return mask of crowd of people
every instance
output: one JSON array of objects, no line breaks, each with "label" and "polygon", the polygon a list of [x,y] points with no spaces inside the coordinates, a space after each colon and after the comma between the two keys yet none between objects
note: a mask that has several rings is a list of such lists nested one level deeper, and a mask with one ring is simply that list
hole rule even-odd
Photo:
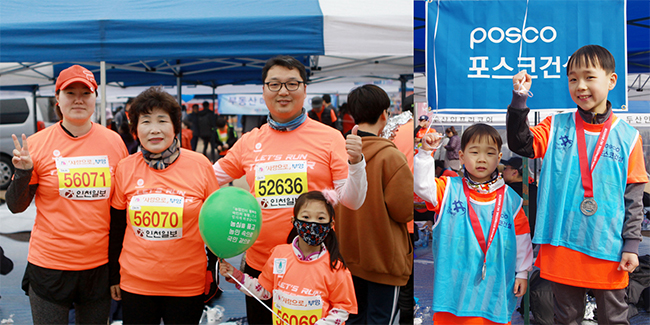
[{"label": "crowd of people", "polygon": [[[591,45],[577,49],[568,62],[569,92],[577,107],[577,112],[557,114],[532,127],[528,126],[526,101],[533,80],[524,70],[513,77],[513,98],[507,110],[507,146],[519,156],[502,161],[504,140],[493,126],[478,123],[460,133],[451,126],[439,134],[427,115],[420,115],[415,129],[413,118],[388,139],[380,136],[390,119],[391,98],[379,86],[365,85],[352,89],[340,109],[333,106],[329,95],[312,98],[310,111],[303,107],[307,94],[307,71],[301,62],[287,55],[269,59],[262,70],[262,94],[269,112],[266,122],[239,137],[225,118],[214,113],[207,101],[185,113],[174,97],[154,86],[130,100],[113,118],[119,134],[92,122],[98,86],[91,72],[77,64],[61,72],[56,81],[56,110],[62,121],[27,138],[14,136],[16,173],[6,195],[10,211],[21,212],[35,199],[37,210],[23,283],[35,324],[67,324],[69,308],[74,307],[78,323],[106,324],[112,299],[123,303],[123,324],[197,324],[214,281],[211,268],[246,294],[247,321],[251,324],[394,324],[413,323],[413,290],[414,214],[433,234],[433,319],[436,324],[510,324],[518,298],[526,293],[533,263],[541,269],[541,277],[553,283],[555,320],[563,324],[581,324],[586,290],[592,290],[599,308],[599,322],[627,324],[625,293],[629,275],[639,264],[643,186],[648,182],[639,132],[613,114],[606,94],[617,84],[613,57],[605,48]],[[262,228],[256,241],[248,248],[242,269],[220,260],[206,249],[199,232],[198,217],[203,202],[221,187],[243,176],[262,210]],[[523,158],[544,158],[537,185],[525,178]],[[524,187],[529,187],[529,214],[524,213]],[[444,147],[447,153],[436,162],[433,152]],[[204,143],[202,154],[194,152],[199,138]]]}]

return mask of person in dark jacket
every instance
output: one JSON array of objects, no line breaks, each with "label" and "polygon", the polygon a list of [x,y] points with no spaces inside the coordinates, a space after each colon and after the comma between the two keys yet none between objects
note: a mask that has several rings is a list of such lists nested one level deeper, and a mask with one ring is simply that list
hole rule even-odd
[{"label": "person in dark jacket", "polygon": [[[205,101],[202,104],[203,110],[199,111],[198,116],[198,137],[202,140],[203,144],[203,155],[209,158],[212,162],[216,161],[215,156],[215,151],[216,147],[213,135],[214,131],[214,123],[215,121],[213,112],[210,109],[209,102]],[[209,157],[206,152],[209,144],[210,145],[211,151],[211,156]]]},{"label": "person in dark jacket", "polygon": [[451,126],[444,131],[449,139],[448,143],[445,147],[446,151],[445,164],[445,168],[449,168],[458,173],[461,167],[459,157],[459,153],[461,145],[461,140],[457,132],[453,126]]},{"label": "person in dark jacket", "polygon": [[223,116],[219,115],[216,119],[216,147],[219,154],[219,158],[224,157],[227,153],[228,149],[230,149],[238,139],[234,128],[228,123],[227,119]]},{"label": "person in dark jacket", "polygon": [[309,117],[320,122],[329,126],[335,128],[335,123],[337,119],[335,112],[330,108],[323,106],[323,101],[321,97],[317,96],[312,98],[312,103],[311,101],[312,109],[308,113]]}]

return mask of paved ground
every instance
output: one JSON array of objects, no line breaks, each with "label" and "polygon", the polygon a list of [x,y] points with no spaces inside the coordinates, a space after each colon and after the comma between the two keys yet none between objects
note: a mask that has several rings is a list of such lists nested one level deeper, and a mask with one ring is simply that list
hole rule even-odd
[{"label": "paved ground", "polygon": [[[415,282],[414,295],[419,301],[419,310],[417,317],[421,317],[423,325],[433,325],[432,316],[427,307],[432,306],[433,277],[432,276],[434,267],[430,243],[428,247],[416,246],[414,263],[415,271]],[[641,310],[639,314],[630,320],[631,325],[650,325],[650,312]],[[640,255],[650,254],[650,237],[645,237],[639,249]],[[513,314],[512,323],[514,325],[524,324],[524,319],[516,310]],[[597,323],[584,320],[583,325],[590,325]]]}]

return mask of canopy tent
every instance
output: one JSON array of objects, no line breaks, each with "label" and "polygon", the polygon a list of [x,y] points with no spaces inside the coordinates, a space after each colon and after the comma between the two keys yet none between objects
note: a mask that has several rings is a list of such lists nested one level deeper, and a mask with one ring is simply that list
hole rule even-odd
[{"label": "canopy tent", "polygon": [[260,83],[261,67],[270,56],[285,54],[299,57],[311,71],[313,81],[324,81],[343,76],[397,77],[401,74],[411,74],[412,41],[411,30],[412,2],[408,0],[392,1],[375,1],[313,0],[296,2],[288,6],[286,2],[277,0],[265,1],[158,1],[137,2],[118,0],[109,2],[93,1],[81,7],[74,4],[50,5],[39,0],[7,0],[0,3],[0,62],[20,62],[0,65],[0,87],[16,89],[17,85],[51,85],[57,73],[72,63],[79,63],[97,71],[101,61],[106,61],[106,82],[122,87],[150,85],[208,85],[212,87],[228,84]]}]

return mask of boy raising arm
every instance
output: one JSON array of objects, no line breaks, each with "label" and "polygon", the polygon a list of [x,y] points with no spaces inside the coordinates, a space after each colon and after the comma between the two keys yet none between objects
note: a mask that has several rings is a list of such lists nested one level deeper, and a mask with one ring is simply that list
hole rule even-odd
[{"label": "boy raising arm", "polygon": [[642,204],[643,184],[648,181],[644,165],[641,140],[638,131],[612,113],[611,104],[607,99],[608,92],[614,88],[617,80],[614,58],[605,48],[595,45],[587,45],[576,51],[571,57],[567,65],[568,84],[571,97],[578,107],[576,112],[561,113],[547,118],[535,127],[528,127],[526,102],[527,92],[533,83],[531,78],[524,70],[513,77],[514,90],[512,104],[508,107],[507,124],[508,144],[511,150],[525,157],[544,159],[540,176],[537,218],[534,243],[541,244],[536,264],[541,270],[541,277],[551,281],[555,298],[555,319],[561,324],[580,324],[584,313],[584,296],[589,287],[594,292],[599,312],[599,321],[628,325],[624,290],[628,283],[628,274],[638,266],[638,248],[641,238]]}]

